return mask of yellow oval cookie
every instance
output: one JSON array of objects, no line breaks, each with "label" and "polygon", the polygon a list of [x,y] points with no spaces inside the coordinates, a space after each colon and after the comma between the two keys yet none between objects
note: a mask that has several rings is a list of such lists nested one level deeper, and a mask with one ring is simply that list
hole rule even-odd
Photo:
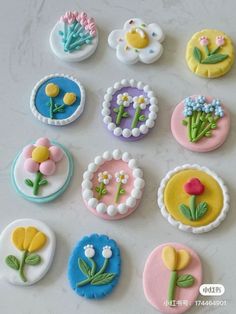
[{"label": "yellow oval cookie", "polygon": [[192,72],[200,76],[210,78],[214,78],[222,76],[228,72],[232,66],[234,61],[234,48],[231,40],[224,32],[212,29],[205,29],[201,31],[194,34],[190,40],[187,45],[186,52],[186,59],[188,66]]},{"label": "yellow oval cookie", "polygon": [[[220,186],[216,180],[211,176],[204,172],[196,169],[187,169],[179,172],[173,175],[167,183],[164,190],[164,202],[166,209],[175,220],[179,221],[184,224],[195,227],[199,227],[207,225],[215,220],[219,215],[223,207],[223,192]],[[194,221],[189,220],[181,213],[180,209],[180,205],[183,204],[189,206],[190,196],[184,190],[184,184],[192,178],[198,178],[205,187],[204,193],[197,196],[196,201],[198,205],[201,202],[206,202],[208,205],[208,209],[205,215],[198,220]]]}]

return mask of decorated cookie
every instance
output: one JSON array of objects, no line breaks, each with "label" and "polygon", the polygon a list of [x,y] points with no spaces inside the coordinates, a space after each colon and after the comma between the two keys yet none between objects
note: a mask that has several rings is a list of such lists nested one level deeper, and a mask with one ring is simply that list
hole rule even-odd
[{"label": "decorated cookie", "polygon": [[12,182],[16,190],[21,196],[30,201],[40,203],[49,202],[62,194],[68,186],[73,173],[73,160],[71,154],[61,145],[55,142],[51,142],[46,138],[40,138],[35,142],[24,147],[14,160],[11,172]]},{"label": "decorated cookie", "polygon": [[190,150],[198,152],[207,152],[216,149],[224,143],[228,135],[230,127],[230,116],[228,110],[222,104],[220,100],[209,97],[201,96],[190,96],[179,103],[176,107],[172,115],[171,122],[171,129],[174,137],[181,145]]},{"label": "decorated cookie", "polygon": [[154,93],[148,85],[146,85],[142,82],[138,82],[133,79],[130,80],[124,79],[120,82],[116,82],[113,87],[109,87],[104,97],[104,101],[102,105],[103,109],[102,110],[103,120],[106,125],[108,130],[112,132],[114,136],[127,141],[133,141],[141,139],[148,133],[150,129],[154,127],[158,112],[157,99]]},{"label": "decorated cookie", "polygon": [[134,64],[139,61],[148,64],[152,63],[158,60],[162,54],[163,50],[162,42],[164,41],[164,34],[162,30],[159,25],[155,23],[149,24],[144,23],[144,21],[138,18],[134,18],[127,21],[124,25],[123,29],[117,29],[111,32],[108,38],[108,42],[111,48],[116,49],[116,55],[119,60],[124,63],[129,64]]},{"label": "decorated cookie", "polygon": [[50,35],[50,45],[53,52],[57,57],[64,61],[73,62],[78,62],[88,58],[94,53],[97,47],[98,43],[98,35],[96,25],[94,19],[88,16],[85,12],[81,12],[75,11],[74,12],[68,11],[60,19],[56,24],[53,29]]},{"label": "decorated cookie", "polygon": [[227,188],[220,177],[208,168],[197,165],[187,165],[180,166],[169,172],[167,174],[162,180],[158,192],[158,204],[162,214],[168,221],[169,223],[183,231],[195,233],[201,233],[210,231],[218,226],[225,218],[229,208],[229,197]]},{"label": "decorated cookie", "polygon": [[44,123],[51,125],[61,126],[66,125],[74,121],[79,118],[82,113],[84,109],[85,97],[85,92],[83,87],[80,82],[76,79],[70,76],[62,74],[53,74],[45,77],[38,82],[33,89],[31,96],[30,103],[31,110],[34,116],[39,120]]},{"label": "decorated cookie", "polygon": [[34,219],[20,219],[11,223],[4,229],[0,235],[0,275],[12,284],[25,286],[34,284],[35,283],[45,276],[50,267],[53,260],[56,243],[56,240],[54,234],[50,228],[42,222]]},{"label": "decorated cookie", "polygon": [[106,152],[101,156],[95,157],[94,162],[90,163],[87,169],[83,175],[82,190],[82,194],[85,204],[92,213],[104,219],[111,220],[115,220],[123,218],[131,214],[138,206],[142,197],[145,182],[143,178],[143,171],[139,168],[136,160],[132,158],[130,154],[126,152],[123,153],[117,149],[112,152]]},{"label": "decorated cookie", "polygon": [[185,313],[192,305],[194,305],[199,293],[199,288],[202,282],[202,268],[201,261],[197,254],[191,249],[184,245],[177,243],[165,243],[155,248],[149,256],[146,262],[143,275],[143,286],[145,295],[149,303],[159,311],[162,313],[175,314]]},{"label": "decorated cookie", "polygon": [[109,294],[117,284],[119,279],[121,269],[121,262],[120,251],[115,241],[104,235],[92,234],[92,235],[83,237],[78,243],[74,249],[69,259],[68,270],[68,276],[71,287],[76,293],[83,297],[94,299],[102,298]]},{"label": "decorated cookie", "polygon": [[196,33],[195,33],[188,43],[186,51],[186,59],[188,66],[192,72],[200,76],[210,78],[214,78],[222,76],[228,72],[231,68],[233,64],[234,60],[234,49],[233,44],[230,38],[223,32],[217,30],[211,29],[205,29],[201,31]]}]

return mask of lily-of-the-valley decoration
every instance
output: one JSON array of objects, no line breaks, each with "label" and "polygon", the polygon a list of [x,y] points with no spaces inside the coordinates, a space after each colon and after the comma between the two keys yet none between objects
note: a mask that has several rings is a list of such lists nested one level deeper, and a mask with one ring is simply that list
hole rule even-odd
[{"label": "lily-of-the-valley decoration", "polygon": [[198,178],[193,178],[184,184],[184,190],[189,196],[190,194],[189,207],[185,204],[181,204],[180,206],[180,210],[183,215],[188,219],[194,221],[201,219],[207,212],[208,210],[208,206],[207,202],[200,202],[197,206],[196,201],[196,199],[198,195],[200,195],[204,193],[205,187]]},{"label": "lily-of-the-valley decoration", "polygon": [[65,61],[73,61],[77,62],[87,58],[95,52],[98,42],[98,38],[97,29],[94,18],[88,16],[85,12],[72,11],[68,11],[62,16],[53,29],[50,36],[50,44],[53,52],[61,59]]},{"label": "lily-of-the-valley decoration", "polygon": [[24,270],[25,266],[35,266],[41,263],[41,257],[36,252],[40,250],[45,244],[47,240],[47,236],[42,232],[33,226],[29,226],[27,227],[19,227],[15,229],[12,233],[12,242],[17,249],[22,252],[21,259],[14,255],[8,255],[5,260],[6,264],[11,268],[19,272],[20,277],[23,282],[27,282],[27,279],[25,275]]},{"label": "lily-of-the-valley decoration", "polygon": [[157,99],[154,93],[148,85],[146,85],[142,82],[138,82],[132,79],[130,80],[125,79],[120,82],[116,82],[113,87],[108,88],[104,98],[102,113],[104,122],[107,126],[108,130],[121,139],[129,141],[139,140],[148,133],[150,129],[154,127],[158,112]]},{"label": "lily-of-the-valley decoration", "polygon": [[24,168],[27,172],[31,173],[35,173],[35,179],[34,181],[28,178],[25,179],[25,184],[31,188],[32,188],[32,195],[38,195],[39,189],[48,184],[48,180],[46,178],[53,175],[56,170],[56,163],[60,162],[64,155],[63,151],[57,146],[51,144],[47,138],[40,138],[33,144],[27,145],[23,150],[23,155],[25,159],[24,164]]},{"label": "lily-of-the-valley decoration", "polygon": [[224,117],[224,111],[222,107],[221,101],[217,99],[213,99],[211,103],[208,103],[206,97],[202,96],[196,97],[189,97],[185,99],[184,104],[184,108],[183,113],[185,118],[182,123],[187,129],[188,138],[190,142],[195,143],[199,141],[205,137],[211,137],[214,131],[217,127],[217,122],[220,118]]},{"label": "lily-of-the-valley decoration", "polygon": [[[95,250],[93,246],[94,245],[89,244],[84,247],[84,253],[91,265],[88,264],[84,259],[80,257],[78,260],[78,264],[80,269],[84,276],[88,277],[87,278],[77,283],[77,286],[80,287],[88,284],[95,285],[105,285],[109,283],[113,280],[116,275],[117,274],[113,273],[106,272],[109,262],[109,260],[112,256],[112,251],[110,246],[104,246],[102,250],[102,256],[104,257],[104,261],[103,264],[100,269],[97,269],[97,265],[93,258],[95,254]],[[96,253],[99,254],[99,252]]]},{"label": "lily-of-the-valley decoration", "polygon": [[186,288],[190,287],[194,284],[195,278],[190,274],[178,274],[178,271],[185,269],[189,264],[191,261],[191,256],[187,250],[183,249],[177,250],[172,246],[167,245],[169,246],[165,246],[162,250],[162,260],[166,268],[168,268],[171,272],[169,282],[169,286],[167,296],[167,305],[170,306],[175,306],[175,293],[176,287],[182,288]]},{"label": "lily-of-the-valley decoration", "polygon": [[209,38],[206,36],[202,36],[199,38],[199,42],[201,46],[205,49],[206,57],[207,58],[203,58],[201,50],[197,47],[194,47],[193,52],[194,57],[197,61],[198,62],[202,64],[215,64],[223,61],[228,58],[228,54],[226,54],[220,53],[221,47],[224,46],[225,42],[225,37],[221,35],[217,35],[219,36],[216,36],[215,41],[216,47],[212,50],[209,49]]},{"label": "lily-of-the-valley decoration", "polygon": [[65,107],[73,105],[75,103],[76,99],[77,98],[75,93],[69,92],[65,93],[64,97],[63,98],[63,103],[61,104],[56,104],[54,100],[54,98],[56,98],[60,92],[60,89],[58,85],[53,83],[48,83],[45,88],[45,93],[49,98],[49,103],[47,104],[49,108],[49,115],[51,119],[56,119],[56,114],[60,112],[60,113],[65,111]]},{"label": "lily-of-the-valley decoration", "polygon": [[101,218],[109,220],[120,219],[125,217],[133,212],[138,206],[142,196],[145,183],[142,170],[138,166],[137,161],[127,152],[123,153],[117,149],[112,152],[107,151],[101,156],[96,156],[93,162],[89,164],[87,170],[83,173],[82,192],[83,200],[90,211]]},{"label": "lily-of-the-valley decoration", "polygon": [[127,21],[124,25],[123,29],[118,29],[111,32],[108,38],[108,42],[111,48],[115,49],[117,58],[122,62],[129,64],[133,64],[139,61],[148,64],[155,62],[159,59],[163,52],[163,48],[162,43],[164,40],[164,34],[162,30],[159,25],[155,23],[147,24],[142,20],[138,18],[134,18]]}]

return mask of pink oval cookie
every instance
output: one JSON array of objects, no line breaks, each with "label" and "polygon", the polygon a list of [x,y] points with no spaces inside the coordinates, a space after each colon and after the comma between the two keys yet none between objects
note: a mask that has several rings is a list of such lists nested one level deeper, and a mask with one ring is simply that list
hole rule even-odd
[{"label": "pink oval cookie", "polygon": [[132,158],[130,154],[126,152],[123,153],[117,149],[112,152],[106,152],[101,156],[96,156],[93,162],[88,165],[88,167],[83,176],[82,189],[82,193],[83,199],[87,207],[92,213],[101,218],[108,220],[115,220],[123,218],[131,214],[138,206],[142,197],[144,187],[145,183],[142,170],[138,168],[137,161]]},{"label": "pink oval cookie", "polygon": [[173,135],[179,144],[192,151],[201,152],[206,152],[214,150],[221,146],[225,141],[228,135],[230,127],[230,115],[228,111],[220,101],[211,97],[198,96],[194,95],[187,98],[180,102],[174,109],[171,120],[171,130]]},{"label": "pink oval cookie", "polygon": [[143,279],[143,287],[145,296],[150,304],[162,313],[175,314],[185,313],[190,307],[194,305],[199,293],[199,288],[202,282],[202,267],[200,259],[194,251],[186,246],[178,243],[166,243],[159,246],[152,251],[147,260],[144,268]]}]

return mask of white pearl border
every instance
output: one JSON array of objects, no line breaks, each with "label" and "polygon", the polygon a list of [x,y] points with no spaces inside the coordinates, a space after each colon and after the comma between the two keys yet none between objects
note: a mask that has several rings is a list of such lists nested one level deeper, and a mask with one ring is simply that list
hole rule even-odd
[{"label": "white pearl border", "polygon": [[[145,85],[143,82],[132,79],[128,80],[129,79],[124,79],[119,82],[116,82],[113,86],[108,88],[103,100],[102,109],[103,121],[107,126],[108,130],[112,131],[114,135],[118,137],[123,136],[124,138],[128,138],[132,136],[137,137],[148,133],[150,129],[154,127],[157,116],[158,108],[158,102],[156,97],[154,93],[151,89],[149,85]],[[111,105],[110,103],[115,92],[125,87],[129,87],[130,86],[142,90],[146,93],[150,103],[148,119],[138,128],[131,129],[127,128],[123,129],[117,126],[112,122],[111,113],[110,109]]]},{"label": "white pearl border", "polygon": [[[119,149],[116,149],[111,152],[108,151],[104,152],[102,156],[96,156],[93,162],[89,164],[87,170],[83,173],[82,191],[82,195],[84,200],[88,205],[88,206],[96,211],[101,214],[106,214],[113,217],[117,214],[125,215],[130,209],[136,206],[138,200],[141,199],[143,193],[143,189],[145,185],[145,182],[143,178],[143,171],[138,167],[137,162],[130,154],[126,152],[122,153]],[[92,181],[94,174],[98,169],[102,165],[107,161],[114,160],[122,160],[127,163],[129,168],[132,170],[132,174],[134,178],[134,184],[133,188],[131,192],[131,196],[127,198],[125,203],[120,203],[117,207],[113,205],[107,205],[103,203],[98,201],[94,196],[93,191],[93,185]]]},{"label": "white pearl border", "polygon": [[[47,75],[39,81],[37,83],[34,87],[31,94],[30,101],[30,107],[33,114],[37,119],[44,123],[51,125],[61,126],[66,125],[76,120],[82,113],[84,109],[85,99],[85,92],[84,88],[79,81],[75,78],[71,76],[63,74],[59,74],[57,73],[55,74]],[[80,90],[81,95],[80,104],[76,111],[69,117],[65,119],[60,119],[60,120],[48,118],[42,115],[37,109],[35,105],[35,100],[36,94],[39,88],[43,83],[49,79],[53,78],[54,77],[64,77],[69,79],[75,82],[78,86]]]},{"label": "white pearl border", "polygon": [[[222,221],[224,220],[229,209],[229,200],[230,200],[227,188],[223,181],[217,174],[206,167],[203,167],[196,164],[190,165],[191,164],[186,164],[178,167],[168,172],[161,182],[158,191],[157,195],[158,199],[158,205],[164,218],[168,220],[169,223],[181,230],[187,232],[191,232],[197,234],[211,231],[213,229],[219,226]],[[217,181],[221,188],[223,193],[223,207],[219,216],[212,222],[205,226],[198,227],[194,227],[184,224],[179,221],[175,220],[167,210],[164,203],[164,192],[166,185],[170,179],[173,175],[187,169],[194,169],[202,171],[213,177]]]}]

